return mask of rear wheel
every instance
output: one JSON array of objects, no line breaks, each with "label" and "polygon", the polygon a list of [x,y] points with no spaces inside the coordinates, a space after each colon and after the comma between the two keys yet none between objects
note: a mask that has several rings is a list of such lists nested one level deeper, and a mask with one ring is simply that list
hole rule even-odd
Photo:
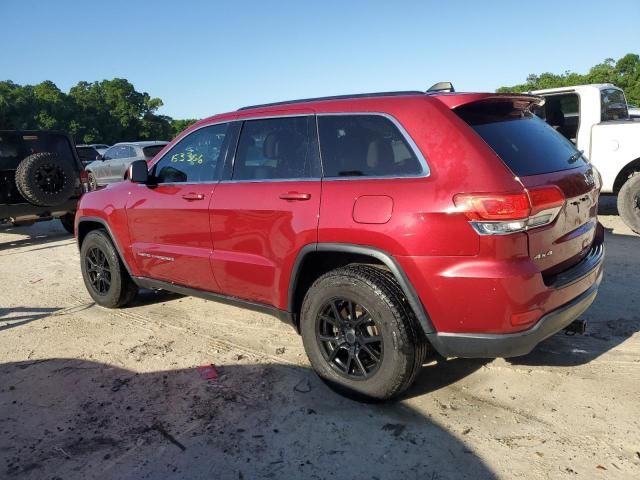
[{"label": "rear wheel", "polygon": [[618,211],[625,224],[635,232],[640,234],[640,172],[635,172],[623,185],[618,194],[617,203]]},{"label": "rear wheel", "polygon": [[398,395],[411,385],[422,365],[426,349],[426,341],[418,323],[399,286],[389,272],[371,266],[354,264],[331,271],[318,279],[306,293],[301,312],[301,328],[304,346],[312,366],[321,378],[338,391],[363,399],[385,400]]},{"label": "rear wheel", "polygon": [[124,306],[131,302],[136,296],[138,289],[126,270],[108,234],[103,230],[95,230],[88,233],[82,244],[80,254],[83,279],[88,292],[97,304],[109,308],[116,308]]}]

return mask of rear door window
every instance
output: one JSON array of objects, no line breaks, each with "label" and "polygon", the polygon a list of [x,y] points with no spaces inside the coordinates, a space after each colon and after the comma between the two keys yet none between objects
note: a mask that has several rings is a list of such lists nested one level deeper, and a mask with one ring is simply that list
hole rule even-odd
[{"label": "rear door window", "polygon": [[392,121],[382,115],[355,114],[351,115],[324,115],[317,117],[324,177],[353,177],[370,176],[379,177],[412,176],[421,174],[423,169],[416,155],[408,141]]},{"label": "rear door window", "polygon": [[111,160],[119,158],[121,158],[120,154],[121,150],[121,146],[113,146],[106,150],[105,154],[104,155],[104,160]]},{"label": "rear door window", "polygon": [[320,173],[314,116],[309,116],[274,118],[259,120],[249,120],[244,122],[235,155],[232,180],[271,180],[280,179],[284,180],[310,178],[320,178]]},{"label": "rear door window", "polygon": [[81,161],[86,162],[90,162],[98,159],[99,155],[98,151],[92,147],[77,147],[76,149]]},{"label": "rear door window", "polygon": [[166,146],[164,145],[155,145],[153,146],[144,147],[143,149],[143,153],[145,157],[145,158],[150,159],[152,158],[158,153]]},{"label": "rear door window", "polygon": [[587,160],[577,151],[574,145],[551,126],[529,111],[514,107],[512,101],[502,101],[498,102],[480,102],[459,107],[455,111],[496,153],[516,176],[529,176],[571,169],[586,164]]},{"label": "rear door window", "polygon": [[119,158],[134,158],[137,156],[135,147],[129,146],[123,146],[122,148],[122,152]]}]

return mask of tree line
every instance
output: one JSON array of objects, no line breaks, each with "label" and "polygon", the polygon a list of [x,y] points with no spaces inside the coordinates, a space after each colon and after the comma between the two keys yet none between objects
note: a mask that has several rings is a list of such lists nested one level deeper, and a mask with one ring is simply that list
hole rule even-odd
[{"label": "tree line", "polygon": [[[161,99],[151,97],[147,92],[138,92],[127,79],[114,78],[95,82],[80,81],[66,93],[62,91],[51,81],[45,81],[35,85],[20,85],[8,80],[0,82],[0,129],[48,129],[68,131],[78,143],[103,143],[112,144],[117,142],[149,139],[158,140],[170,140],[198,119],[174,119],[165,115],[160,115],[156,112],[163,104]],[[629,53],[616,61],[610,58],[594,66],[585,74],[568,71],[558,74],[546,72],[541,74],[530,74],[523,84],[501,87],[497,92],[523,92],[540,89],[592,83],[612,83],[622,88],[630,104],[640,105],[640,58],[638,54]]]},{"label": "tree line", "polygon": [[92,82],[80,81],[66,93],[62,91],[51,81],[45,81],[36,85],[20,85],[10,81],[0,81],[0,129],[45,129],[68,131],[78,143],[103,143],[112,144],[120,141],[151,140],[169,140],[186,128],[198,119],[174,119],[165,115],[158,115],[157,110],[164,104],[160,98],[152,98],[147,92],[138,92],[127,79],[113,78],[115,79]]},{"label": "tree line", "polygon": [[498,88],[497,92],[519,92],[584,84],[599,83],[611,83],[623,89],[628,103],[640,106],[640,55],[630,53],[617,60],[608,57],[601,63],[594,66],[585,74],[568,71],[558,74],[546,72],[541,74],[530,74],[526,79],[525,83],[511,86]]}]

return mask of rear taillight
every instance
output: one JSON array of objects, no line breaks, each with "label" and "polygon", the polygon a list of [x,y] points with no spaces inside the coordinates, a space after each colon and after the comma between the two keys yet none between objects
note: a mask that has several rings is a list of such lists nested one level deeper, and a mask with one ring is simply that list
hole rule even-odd
[{"label": "rear taillight", "polygon": [[498,235],[518,232],[548,224],[553,221],[564,204],[565,198],[561,190],[556,186],[528,189],[519,193],[491,194],[482,193],[474,194],[458,194],[454,196],[454,201],[457,211],[462,213],[469,219],[471,224],[478,233],[484,235]]},{"label": "rear taillight", "polygon": [[84,169],[80,171],[80,179],[83,190],[84,193],[88,192],[90,187],[89,180],[88,172]]}]

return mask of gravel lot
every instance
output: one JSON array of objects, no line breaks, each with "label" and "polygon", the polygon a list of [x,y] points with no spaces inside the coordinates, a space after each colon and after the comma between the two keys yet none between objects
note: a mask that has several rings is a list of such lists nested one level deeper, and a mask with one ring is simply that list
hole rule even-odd
[{"label": "gravel lot", "polygon": [[[309,369],[298,334],[271,317],[189,297],[144,291],[132,308],[112,311],[95,306],[83,287],[75,242],[55,221],[24,228],[0,228],[0,478],[35,479],[138,479],[369,478],[373,479],[592,478],[640,478],[640,238],[628,230],[616,215],[614,197],[603,197],[600,218],[607,228],[606,274],[597,300],[584,316],[589,322],[588,335],[571,337],[561,333],[547,340],[528,356],[506,361],[443,360],[426,364],[415,386],[396,404],[370,405],[353,402],[330,391]],[[219,377],[207,381],[195,367],[214,364]]]}]

